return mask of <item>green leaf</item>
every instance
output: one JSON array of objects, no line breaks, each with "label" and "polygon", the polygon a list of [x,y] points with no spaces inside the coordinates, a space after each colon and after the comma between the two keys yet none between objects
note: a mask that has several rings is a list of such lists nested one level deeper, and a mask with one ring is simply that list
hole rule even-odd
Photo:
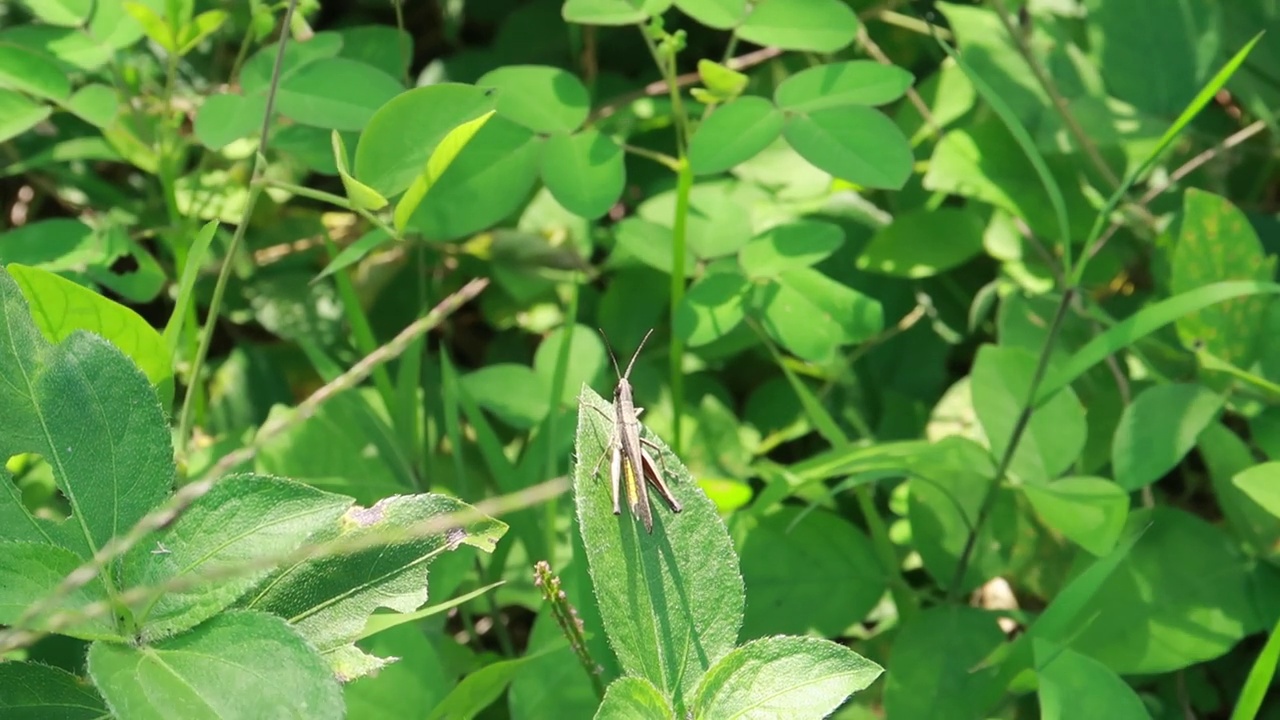
[{"label": "green leaf", "polygon": [[81,87],[69,98],[66,105],[67,109],[82,119],[98,128],[105,128],[111,125],[117,114],[119,99],[115,89],[107,85],[94,83]]},{"label": "green leaf", "polygon": [[1271,630],[1267,642],[1254,661],[1231,716],[1231,720],[1252,720],[1257,717],[1268,694],[1268,689],[1274,682],[1277,666],[1280,661],[1280,619]]},{"label": "green leaf", "polygon": [[[1190,187],[1184,195],[1181,229],[1171,260],[1170,292],[1178,294],[1222,280],[1255,280],[1261,282],[1272,280],[1275,274],[1275,258],[1265,258],[1262,246],[1247,217],[1227,199]],[[1188,347],[1203,341],[1205,349],[1222,359],[1241,367],[1247,367],[1257,360],[1265,327],[1259,322],[1272,302],[1271,298],[1257,296],[1236,299],[1188,314],[1177,320],[1178,335]]]},{"label": "green leaf", "polygon": [[756,4],[736,31],[738,38],[763,46],[772,46],[780,49],[833,53],[853,43],[859,23],[852,9],[838,0],[770,0]]},{"label": "green leaf", "polygon": [[41,269],[15,264],[8,265],[8,271],[33,307],[32,318],[50,342],[57,343],[83,329],[104,337],[130,358],[142,370],[153,385],[160,387],[173,383],[173,372],[167,347],[159,333],[131,308],[117,303],[78,284]]},{"label": "green leaf", "polygon": [[771,283],[756,287],[751,300],[751,311],[760,319],[769,335],[800,358],[815,362],[827,359],[841,346],[867,340],[883,328],[883,309],[878,301],[811,268],[802,267],[784,271]]},{"label": "green leaf", "polygon": [[[121,577],[126,587],[151,587],[219,571],[226,566],[284,555],[299,548],[312,534],[335,523],[352,502],[352,498],[323,492],[300,483],[252,474],[224,477],[153,540],[136,546],[123,558]],[[267,575],[266,569],[217,578],[195,587],[165,593],[139,609],[136,617],[141,626],[139,637],[148,642],[192,628],[230,605]]]},{"label": "green leaf", "polygon": [[0,664],[0,715],[17,720],[38,720],[42,718],[57,718],[61,720],[98,720],[110,716],[102,698],[83,679],[62,669],[33,662],[8,661]]},{"label": "green leaf", "polygon": [[1127,491],[1137,490],[1159,479],[1175,467],[1195,445],[1197,437],[1218,416],[1226,399],[1204,386],[1187,384],[1155,385],[1142,392],[1124,410],[1113,441],[1112,462],[1116,483]]},{"label": "green leaf", "polygon": [[320,280],[361,261],[370,253],[382,247],[394,243],[395,239],[380,228],[374,228],[355,242],[341,250],[338,254],[316,277],[313,282]]},{"label": "green leaf", "polygon": [[590,111],[590,99],[587,89],[576,76],[560,68],[536,65],[505,65],[486,74],[476,81],[476,87],[496,90],[497,113],[535,132],[544,134],[571,133],[578,129],[587,118]]},{"label": "green leaf", "polygon": [[94,266],[109,266],[119,255],[107,233],[96,231],[82,221],[66,218],[50,218],[35,221],[0,234],[0,264],[18,263],[37,267],[48,272],[72,274]]},{"label": "green leaf", "polygon": [[1044,485],[1023,484],[1019,487],[1043,521],[1049,526],[1094,555],[1100,557],[1111,551],[1119,539],[1124,527],[1130,504],[1128,492],[1105,478],[1081,476],[1064,478]]},{"label": "green leaf", "polygon": [[1275,517],[1280,519],[1280,462],[1269,462],[1257,465],[1236,474],[1232,479],[1233,484]]},{"label": "green leaf", "polygon": [[177,55],[184,56],[196,48],[200,42],[218,30],[230,17],[228,12],[220,10],[209,10],[196,15],[189,24],[185,25],[179,33]]},{"label": "green leaf", "polygon": [[[970,376],[974,407],[995,457],[1001,458],[1008,447],[1021,410],[1027,401],[1038,358],[1023,349],[985,345],[979,349]],[[1021,437],[1009,467],[1009,473],[1025,482],[1045,482],[1063,473],[1078,459],[1085,443],[1087,432],[1084,409],[1073,390],[1067,388],[1033,412]]]},{"label": "green leaf", "polygon": [[[379,210],[387,205],[388,200],[368,186],[355,179],[349,172],[348,167],[346,146],[341,134],[335,129],[331,134],[331,143],[336,169],[342,182],[348,198],[355,209]],[[326,272],[321,274],[320,278],[337,269],[326,268]]]},{"label": "green leaf", "polygon": [[443,83],[413,89],[400,94],[377,110],[365,126],[356,149],[354,161],[354,175],[384,197],[391,197],[400,193],[420,175],[425,164],[435,149],[454,129],[491,111],[496,103],[490,93],[470,85]]},{"label": "green leaf", "polygon": [[[577,395],[575,388],[592,383],[610,365],[606,349],[597,330],[584,325],[579,324],[572,327],[567,365],[563,382],[563,395],[561,402],[567,405],[575,402]],[[553,385],[557,362],[569,330],[564,326],[549,332],[539,345],[534,355],[533,368],[539,379],[539,384],[549,389]]]},{"label": "green leaf", "polygon": [[[907,517],[911,525],[912,537],[926,571],[942,586],[949,587],[956,579],[957,564],[988,491],[994,482],[995,466],[987,451],[971,439],[951,435],[919,454],[909,463],[910,473]],[[989,579],[1010,571],[1015,567],[1014,557],[1019,524],[1025,525],[1025,512],[1019,512],[1014,494],[1007,488],[997,487],[988,522],[981,526],[964,577],[960,578],[959,591],[966,592],[980,586]]]},{"label": "green leaf", "polygon": [[[633,216],[625,219],[615,225],[613,229],[617,247],[646,265],[670,274],[673,267],[674,240],[670,228]],[[684,265],[687,277],[692,277],[696,267],[696,258],[686,244],[686,255]]]},{"label": "green leaf", "polygon": [[1223,656],[1258,625],[1245,560],[1230,537],[1204,520],[1177,509],[1159,506],[1130,513],[1129,531],[1150,524],[1148,532],[1097,591],[1085,612],[1092,619],[1069,644],[1073,649],[1093,657],[1119,674],[1153,674],[1170,672]]},{"label": "green leaf", "polygon": [[694,173],[701,175],[723,172],[755,156],[776,140],[782,131],[785,117],[774,105],[764,98],[751,96],[737,99],[718,108],[700,123],[690,142],[689,161]]},{"label": "green leaf", "polygon": [[190,632],[155,644],[141,646],[98,642],[89,647],[87,670],[117,716],[141,720],[173,718],[175,712],[192,720],[269,715],[275,717],[304,717],[317,720],[344,717],[340,686],[322,658],[284,620],[263,613],[236,612],[219,615]]},{"label": "green leaf", "polygon": [[110,603],[110,594],[102,578],[96,575],[87,583],[51,606],[51,612],[19,624],[28,606],[52,594],[66,578],[83,563],[83,558],[64,548],[37,542],[0,541],[0,624],[35,630],[55,630],[63,635],[83,639],[111,639],[122,641],[127,639],[115,625],[114,619],[109,615],[77,620],[64,627],[53,626],[50,621],[57,613],[74,613],[95,602]]},{"label": "green leaf", "polygon": [[857,260],[857,268],[895,277],[918,278],[931,277],[961,265],[983,251],[983,238],[987,225],[977,211],[967,208],[916,209],[895,217],[892,223],[878,230]]},{"label": "green leaf", "polygon": [[12,492],[0,492],[0,528],[5,528],[6,537],[61,545],[86,559],[112,538],[134,524],[168,494],[174,477],[171,438],[161,407],[145,375],[106,339],[84,331],[75,331],[54,346],[40,334],[16,282],[5,272],[0,272],[0,378],[0,417],[5,418],[5,432],[0,433],[0,458],[31,452],[39,454],[52,468],[56,484],[71,506],[73,522],[54,523],[33,518]]},{"label": "green leaf", "polygon": [[206,261],[208,248],[218,228],[217,221],[211,221],[203,226],[188,248],[185,265],[182,270],[182,274],[174,302],[174,307],[164,329],[162,336],[170,357],[173,357],[185,321],[192,302],[192,292],[202,265]]},{"label": "green leaf", "polygon": [[[305,42],[296,42],[290,38],[285,44],[283,56],[281,60],[280,79],[285,80],[309,64],[322,59],[337,57],[343,46],[342,35],[332,32],[319,32]],[[247,95],[266,92],[271,83],[276,63],[280,50],[277,42],[263,46],[246,61],[239,77],[242,92]]]},{"label": "green leaf", "polygon": [[407,624],[413,627],[417,621],[446,612],[466,603],[504,584],[505,581],[499,581],[476,589],[472,591],[438,604],[426,606],[410,613],[398,613],[392,612],[376,613],[369,618],[358,639],[363,640]]},{"label": "green leaf", "polygon": [[747,592],[747,610],[742,632],[742,638],[757,638],[777,634],[815,634],[827,637],[838,637],[848,628],[862,620],[880,600],[886,589],[886,578],[869,540],[863,532],[839,516],[822,510],[807,513],[800,507],[783,507],[753,520],[751,525],[740,529],[746,534],[740,546],[741,566]]},{"label": "green leaf", "polygon": [[[1110,93],[1147,113],[1172,117],[1193,97],[1208,75],[1222,48],[1222,9],[1217,3],[1183,2],[1177,3],[1177,12],[1168,12],[1169,7],[1158,0],[1138,0],[1120,4],[1089,0],[1085,4],[1088,14],[1089,47]],[[1177,48],[1169,47],[1166,40],[1178,37]]]},{"label": "green leaf", "polygon": [[361,643],[361,647],[378,656],[400,658],[397,662],[385,667],[375,675],[360,678],[343,686],[347,720],[379,720],[408,717],[422,718],[427,709],[435,706],[457,683],[457,674],[465,663],[446,655],[451,639],[432,640],[420,625],[412,624],[392,628]]},{"label": "green leaf", "polygon": [[[699,76],[708,93],[718,102],[726,102],[737,98],[746,88],[749,82],[748,76],[719,63],[704,58],[699,60],[697,66]],[[741,0],[728,0],[731,4],[735,4],[745,9],[745,2]]]},{"label": "green leaf", "polygon": [[1005,639],[992,613],[966,606],[944,605],[927,609],[904,623],[895,639],[886,678],[883,702],[886,716],[899,720],[930,720],[941,716],[971,718],[988,717],[1005,690],[992,669],[975,669],[979,662]]},{"label": "green leaf", "polygon": [[880,106],[902,98],[914,79],[911,73],[899,67],[866,60],[831,63],[812,67],[792,75],[778,85],[773,99],[783,111],[803,114],[825,109],[852,106]]},{"label": "green leaf", "polygon": [[610,684],[598,709],[594,716],[595,720],[668,720],[675,716],[670,704],[653,684],[644,678],[636,677],[622,677]]},{"label": "green leaf", "polygon": [[[508,527],[502,522],[482,517],[465,523],[460,515],[475,512],[469,505],[442,495],[422,494],[390,496],[367,508],[356,507],[347,511],[341,522],[312,536],[308,542],[371,542],[370,538],[385,538],[380,544],[356,552],[320,557],[287,567],[270,575],[258,593],[244,603],[246,608],[266,611],[291,620],[293,627],[333,664],[336,675],[349,680],[373,671],[388,661],[366,655],[353,646],[374,610],[382,606],[398,612],[412,612],[427,601],[427,565],[437,556],[465,544],[490,552]],[[415,533],[413,539],[403,539],[409,530]]]},{"label": "green leaf", "polygon": [[517,674],[524,670],[529,663],[541,656],[568,649],[567,644],[563,641],[519,658],[494,662],[467,674],[462,680],[428,715],[428,720],[450,720],[454,718],[473,718],[495,702],[505,691]]},{"label": "green leaf", "polygon": [[[719,30],[728,30],[738,25],[746,15],[747,9],[747,0],[676,0],[675,5],[682,12],[695,20],[702,25]],[[703,61],[699,60],[700,68]]]},{"label": "green leaf", "polygon": [[24,3],[25,9],[31,12],[33,16],[46,23],[53,25],[73,27],[85,23],[93,14],[95,4],[93,0],[59,0],[42,2],[36,1],[29,1]]},{"label": "green leaf", "polygon": [[864,690],[883,673],[883,668],[843,646],[825,639],[807,637],[771,637],[747,643],[720,660],[706,675],[699,687],[694,717],[751,717],[826,718],[853,693]]},{"label": "green leaf", "polygon": [[683,337],[689,347],[700,347],[724,337],[739,326],[744,316],[744,306],[750,287],[746,278],[736,273],[722,272],[710,274],[696,282],[685,294],[675,317],[675,331]]},{"label": "green leaf", "polygon": [[378,111],[404,90],[399,81],[376,68],[344,58],[326,58],[307,64],[281,81],[277,97],[277,108],[281,114],[303,124],[327,129],[346,130],[362,130]]},{"label": "green leaf", "polygon": [[511,363],[500,363],[485,366],[462,377],[462,387],[480,406],[490,411],[513,428],[524,430],[534,427],[544,419],[548,411],[549,390],[540,377],[528,366]]},{"label": "green leaf", "polygon": [[[1080,154],[1037,154],[1036,160],[1031,160],[1008,129],[993,119],[948,131],[936,146],[923,180],[924,187],[932,191],[949,193],[982,200],[1025,220],[1034,233],[1060,240],[1065,233],[1075,242],[1083,241],[1089,232],[1089,220],[1097,211],[1082,189],[1081,174],[1089,172]],[[1114,151],[1104,150],[1103,160],[1120,160]],[[1056,206],[1061,201],[1066,218],[1060,218]],[[1044,177],[1057,186],[1046,191]],[[1060,220],[1067,220],[1065,228]]]},{"label": "green leaf", "polygon": [[396,206],[394,216],[396,231],[403,231],[412,216],[431,190],[464,149],[482,129],[493,115],[495,111],[491,110],[450,130],[433,150],[428,158],[423,170],[411,183]]},{"label": "green leaf", "polygon": [[538,176],[539,157],[542,144],[532,132],[500,116],[493,116],[466,146],[433,187],[408,224],[436,242],[453,240],[486,228],[509,216],[527,201]]},{"label": "green leaf", "polygon": [[1063,720],[1069,718],[1104,717],[1117,720],[1148,720],[1151,716],[1142,700],[1132,687],[1113,671],[1100,662],[1074,651],[1040,639],[1033,639],[1032,644],[1036,663],[1041,716],[1047,720]]},{"label": "green leaf", "polygon": [[[768,196],[750,184],[722,179],[697,182],[690,191],[686,223],[687,245],[699,259],[709,260],[734,254],[750,241],[754,233],[751,214],[742,210],[757,201],[765,202]],[[648,221],[670,227],[677,209],[677,194],[673,189],[645,199],[638,209],[638,215]]]},{"label": "green leaf", "polygon": [[[400,493],[410,486],[408,477],[412,471],[385,418],[368,407],[375,403],[381,408],[380,401],[369,401],[363,392],[340,394],[324,404],[311,416],[262,441],[255,468],[260,472],[289,477],[329,491],[354,496],[360,503],[371,503],[385,496]],[[283,406],[272,409],[268,422],[288,412]],[[379,458],[377,462],[370,462],[370,456]]]},{"label": "green leaf", "polygon": [[547,140],[542,154],[541,173],[544,182],[555,198],[566,209],[585,219],[597,219],[605,215],[618,201],[622,194],[626,181],[625,159],[622,150],[613,140],[593,129],[588,129],[572,135],[560,134],[553,135]]},{"label": "green leaf", "polygon": [[1128,347],[1185,314],[1229,299],[1255,294],[1280,294],[1280,285],[1268,282],[1230,281],[1217,283],[1188,291],[1146,307],[1113,326],[1080,349],[1065,363],[1056,366],[1048,373],[1036,396],[1037,406],[1058,391],[1119,350]]},{"label": "green leaf", "polygon": [[46,56],[18,45],[0,43],[0,88],[20,91],[44,99],[56,101],[66,101],[71,95],[70,82],[66,74]]},{"label": "green leaf", "polygon": [[607,26],[630,25],[642,23],[652,17],[662,15],[672,4],[673,0],[566,0],[561,11],[565,21],[578,24]]},{"label": "green leaf", "polygon": [[775,226],[754,239],[739,252],[739,263],[748,277],[757,278],[775,277],[789,270],[810,267],[830,256],[844,243],[844,231],[840,226],[823,221],[800,220],[782,225]]},{"label": "green leaf", "polygon": [[126,0],[123,4],[124,10],[141,25],[146,36],[159,45],[167,52],[172,54],[176,53],[177,45],[173,29],[167,19],[163,17],[147,4]]},{"label": "green leaf", "polygon": [[261,129],[266,108],[266,94],[258,94],[247,96],[223,92],[205,98],[198,112],[194,126],[195,136],[204,146],[212,150],[219,150],[234,141],[249,137]]},{"label": "green leaf", "polygon": [[683,513],[673,515],[656,492],[650,493],[654,523],[653,534],[646,533],[639,521],[629,514],[614,516],[607,462],[599,475],[591,474],[596,461],[607,450],[612,431],[612,406],[584,385],[581,396],[575,447],[574,491],[578,522],[605,631],[625,673],[650,680],[681,712],[692,703],[698,680],[710,666],[734,648],[741,624],[744,603],[743,584],[730,538],[714,507],[679,460],[645,427],[641,435],[661,448],[652,453],[676,498],[683,504]]},{"label": "green leaf", "polygon": [[913,160],[910,148],[905,138],[894,123],[877,110],[860,105],[820,110],[790,118],[782,131],[787,143],[806,160],[818,168],[846,181],[870,188],[901,189],[911,173]]},{"label": "green leaf", "polygon": [[21,93],[0,89],[0,142],[6,141],[25,132],[47,118],[53,112],[51,107],[32,100]]}]

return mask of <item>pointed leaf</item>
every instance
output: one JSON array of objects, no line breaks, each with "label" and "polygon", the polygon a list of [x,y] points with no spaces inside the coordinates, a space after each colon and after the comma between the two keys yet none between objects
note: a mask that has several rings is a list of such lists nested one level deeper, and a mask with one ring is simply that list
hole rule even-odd
[{"label": "pointed leaf", "polygon": [[680,711],[691,706],[698,681],[705,670],[735,647],[743,615],[743,584],[729,535],[712,504],[680,461],[645,427],[641,435],[659,446],[651,452],[684,511],[673,515],[656,491],[650,494],[654,525],[652,535],[630,514],[614,516],[607,462],[599,475],[591,474],[597,459],[607,450],[613,428],[607,419],[614,407],[584,385],[581,395],[575,449],[574,490],[579,530],[585,546],[594,589],[609,640],[626,674],[650,680]]},{"label": "pointed leaf", "polygon": [[[354,207],[375,211],[387,206],[388,200],[372,188],[354,178],[348,171],[347,152],[341,133],[334,129],[331,135],[331,141],[335,161],[335,165],[349,199]],[[325,272],[333,272],[327,268]]]}]

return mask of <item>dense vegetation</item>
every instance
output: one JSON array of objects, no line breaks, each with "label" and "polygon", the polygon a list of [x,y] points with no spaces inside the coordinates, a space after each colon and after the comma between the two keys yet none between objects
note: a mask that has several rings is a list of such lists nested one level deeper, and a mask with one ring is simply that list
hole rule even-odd
[{"label": "dense vegetation", "polygon": [[1280,647],[1280,322],[1275,278],[1280,5],[1272,2],[1045,0],[916,3],[831,0],[456,0],[441,3],[182,0],[20,0],[0,6],[0,591],[0,717],[5,718],[983,718],[1280,718],[1274,679]]}]

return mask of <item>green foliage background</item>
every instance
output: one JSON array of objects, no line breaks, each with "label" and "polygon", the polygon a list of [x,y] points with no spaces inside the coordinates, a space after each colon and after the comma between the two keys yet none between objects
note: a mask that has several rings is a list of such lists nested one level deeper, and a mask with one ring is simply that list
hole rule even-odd
[{"label": "green foliage background", "polygon": [[[1276,152],[1280,8],[1276,2],[1044,0],[912,3],[853,0],[460,0],[451,3],[18,0],[0,7],[0,626],[0,717],[351,717],[1280,718],[1274,679],[1280,654],[1280,338]],[[653,491],[653,535],[610,498],[612,353],[623,363],[653,328],[631,374],[645,437],[685,510],[675,515]]]}]

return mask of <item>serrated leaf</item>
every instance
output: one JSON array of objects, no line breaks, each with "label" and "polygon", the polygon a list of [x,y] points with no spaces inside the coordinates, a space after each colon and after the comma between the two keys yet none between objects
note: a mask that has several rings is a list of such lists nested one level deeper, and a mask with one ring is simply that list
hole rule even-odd
[{"label": "serrated leaf", "polygon": [[60,342],[78,331],[87,330],[105,338],[127,355],[145,373],[152,384],[159,387],[173,380],[173,371],[167,348],[161,335],[145,320],[132,309],[111,300],[83,286],[41,269],[15,264],[8,265],[8,271],[34,308],[32,318],[50,342]]},{"label": "serrated leaf", "polygon": [[697,682],[705,670],[735,647],[744,607],[743,586],[730,538],[712,503],[698,487],[683,464],[645,427],[641,434],[660,448],[651,452],[667,478],[668,485],[683,506],[683,513],[673,515],[656,492],[652,493],[654,533],[646,533],[640,522],[629,514],[614,516],[606,463],[600,476],[592,476],[593,466],[606,450],[612,427],[607,418],[614,408],[586,386],[581,391],[575,447],[574,490],[578,522],[606,634],[626,674],[648,679],[681,712],[692,704]]},{"label": "serrated leaf", "polygon": [[8,661],[0,664],[0,716],[22,720],[38,720],[42,718],[57,718],[61,720],[99,720],[110,715],[103,700],[93,688],[81,678],[62,669],[34,662]]},{"label": "serrated leaf", "polygon": [[39,332],[16,282],[7,272],[0,271],[0,378],[0,417],[5,418],[5,432],[0,433],[0,458],[35,452],[51,465],[57,486],[70,503],[74,521],[57,523],[36,519],[24,508],[11,482],[9,491],[0,490],[0,530],[6,537],[60,545],[87,559],[112,538],[128,529],[168,494],[174,477],[171,437],[160,404],[145,375],[122,352],[104,338],[81,330],[73,332],[57,344],[50,344]]},{"label": "serrated leaf", "polygon": [[756,640],[737,648],[710,669],[700,684],[694,711],[694,717],[754,717],[825,718],[841,705],[849,696],[870,686],[884,671],[881,667],[840,644],[822,638],[781,636]]},{"label": "serrated leaf", "polygon": [[[427,569],[432,559],[465,543],[491,553],[495,543],[506,531],[506,524],[485,517],[463,524],[453,516],[473,512],[469,505],[442,495],[392,495],[367,508],[353,507],[333,529],[315,534],[308,542],[340,541],[351,542],[382,536],[386,540],[369,549],[318,558],[278,571],[263,583],[261,592],[243,599],[243,607],[267,611],[285,618],[322,653],[350,663],[353,646],[374,610],[383,606],[399,612],[412,612],[427,601]],[[444,523],[427,534],[405,539],[409,530],[419,533],[431,523]],[[374,669],[377,662],[362,667]]]},{"label": "serrated leaf", "polygon": [[[294,551],[314,533],[332,525],[353,502],[352,498],[319,491],[309,486],[287,480],[249,475],[224,477],[152,541],[135,546],[122,561],[121,576],[126,588],[159,586],[164,583],[199,577],[203,572],[214,573],[229,566],[282,555]],[[150,641],[189,629],[227,607],[268,573],[265,569],[250,569],[230,577],[217,577],[201,585],[165,593],[135,610],[141,639]]]},{"label": "serrated leaf", "polygon": [[142,646],[98,642],[89,647],[87,671],[118,717],[134,720],[166,720],[177,715],[185,718],[294,717],[315,720],[340,720],[344,715],[341,688],[323,659],[284,620],[264,613],[234,612],[219,615],[190,632],[160,642]]},{"label": "serrated leaf", "polygon": [[[53,628],[48,613],[19,624],[28,606],[51,595],[65,579],[83,563],[83,559],[68,549],[39,542],[0,541],[0,625],[36,630]],[[108,590],[100,577],[95,577],[49,608],[51,614],[76,613],[93,602],[110,602]],[[56,630],[63,635],[83,639],[111,639],[122,641],[127,638],[116,627],[112,617],[99,615],[93,618],[78,620]]]}]

